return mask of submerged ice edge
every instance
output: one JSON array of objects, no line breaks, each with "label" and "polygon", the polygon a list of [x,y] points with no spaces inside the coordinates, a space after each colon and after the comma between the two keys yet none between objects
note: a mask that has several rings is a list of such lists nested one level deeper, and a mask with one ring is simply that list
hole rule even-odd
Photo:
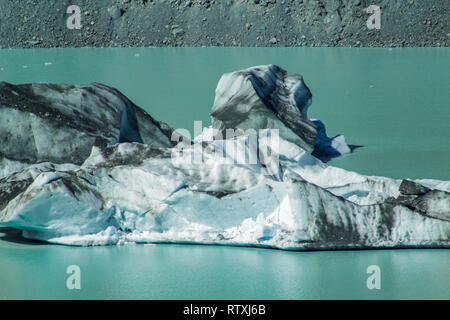
[{"label": "submerged ice edge", "polygon": [[[81,236],[71,236],[41,240],[51,244],[81,247],[96,246],[117,246],[147,244],[175,244],[198,245],[228,246],[243,247],[249,247],[295,251],[343,250],[387,249],[416,249],[425,248],[429,249],[438,248],[450,248],[450,243],[446,240],[438,241],[432,240],[424,241],[422,240],[410,241],[381,240],[377,243],[368,244],[353,243],[325,242],[317,243],[306,240],[299,240],[291,242],[281,243],[275,240],[262,237],[250,242],[236,240],[232,241],[222,240],[210,240],[187,238],[180,238],[169,236],[166,238],[160,236],[153,237],[145,232],[142,233],[130,234],[115,230],[108,229],[98,234],[93,234]],[[25,229],[21,236],[31,240],[37,240],[35,235],[29,236]],[[117,233],[114,237],[109,233]]]}]

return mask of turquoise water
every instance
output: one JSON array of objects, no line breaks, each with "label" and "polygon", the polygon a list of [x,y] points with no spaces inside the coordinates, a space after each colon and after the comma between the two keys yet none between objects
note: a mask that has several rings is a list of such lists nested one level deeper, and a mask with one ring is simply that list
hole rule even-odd
[{"label": "turquoise water", "polygon": [[[16,83],[45,81],[81,84],[100,82],[116,87],[153,116],[177,128],[193,129],[193,120],[202,120],[205,127],[210,124],[209,112],[213,104],[215,88],[221,74],[255,65],[273,63],[303,75],[313,94],[313,104],[310,109],[310,117],[321,119],[326,125],[330,136],[343,132],[349,143],[367,146],[349,156],[334,160],[330,164],[365,174],[394,177],[450,179],[450,157],[449,48],[347,49],[343,48],[132,48],[98,49],[77,49],[0,50],[0,80]],[[119,247],[75,248],[23,241],[15,233],[3,228],[0,232],[0,299],[20,298],[105,299],[116,298],[144,299],[407,299],[450,299],[450,250],[396,250],[317,252],[289,252],[264,249],[209,246],[166,245],[131,245]],[[80,266],[82,290],[67,290],[66,285],[66,267],[74,264]],[[374,264],[381,268],[381,290],[369,290],[366,285],[367,267]]]},{"label": "turquoise water", "polygon": [[[277,250],[234,247],[184,245],[129,245],[117,247],[69,247],[40,244],[27,244],[0,240],[0,299],[24,298],[28,299],[221,299],[450,299],[450,280],[449,276],[450,250],[387,250],[320,252],[288,252]],[[66,267],[77,264],[80,268],[81,290],[66,289]],[[369,276],[366,272],[368,265],[379,265],[381,273],[381,289],[369,290],[365,283]]]}]

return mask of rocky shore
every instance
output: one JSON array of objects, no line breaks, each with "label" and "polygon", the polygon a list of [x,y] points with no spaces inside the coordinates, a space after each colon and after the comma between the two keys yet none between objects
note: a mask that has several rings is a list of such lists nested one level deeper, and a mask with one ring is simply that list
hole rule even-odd
[{"label": "rocky shore", "polygon": [[[55,1],[41,0],[2,0],[0,4],[0,48],[96,47],[145,46],[282,46],[344,46],[359,47],[448,46],[450,37],[448,27],[450,18],[448,0],[410,0],[406,1],[376,0],[103,0]],[[372,5],[379,6],[381,27],[369,29],[366,22],[371,15],[365,9]],[[67,13],[67,7],[77,5],[80,10],[80,28],[68,29],[67,22],[74,12]]]}]

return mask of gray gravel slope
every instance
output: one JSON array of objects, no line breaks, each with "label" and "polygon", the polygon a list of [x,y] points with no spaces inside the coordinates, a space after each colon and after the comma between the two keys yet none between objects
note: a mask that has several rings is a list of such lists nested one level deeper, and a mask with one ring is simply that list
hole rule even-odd
[{"label": "gray gravel slope", "polygon": [[[54,47],[165,46],[393,46],[448,46],[450,37],[450,0],[177,0],[0,0],[0,48]],[[378,5],[381,9],[381,29],[370,29],[365,25],[370,15],[364,10],[371,5]],[[65,11],[73,3],[81,8],[81,29],[68,29],[66,23],[70,15]]]}]

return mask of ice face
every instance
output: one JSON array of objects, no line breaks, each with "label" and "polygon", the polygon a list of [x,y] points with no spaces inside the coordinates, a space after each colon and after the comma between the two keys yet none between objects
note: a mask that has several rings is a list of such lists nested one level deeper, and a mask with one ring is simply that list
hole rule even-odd
[{"label": "ice face", "polygon": [[[280,181],[251,165],[230,164],[226,156],[207,154],[203,163],[193,163],[188,157],[171,158],[165,150],[134,143],[123,143],[101,149],[96,147],[83,165],[69,168],[42,165],[37,168],[28,168],[1,181],[2,194],[1,223],[24,230],[24,236],[56,243],[83,245],[115,244],[129,242],[184,242],[263,246],[290,249],[315,249],[420,246],[428,245],[447,246],[450,227],[448,216],[442,210],[450,197],[446,191],[433,189],[416,197],[417,203],[428,203],[426,214],[403,204],[398,181],[385,178],[369,177],[327,166],[294,144],[284,141],[280,145],[280,163],[283,173]],[[194,144],[187,152],[202,152]],[[450,188],[448,181],[445,188]]]},{"label": "ice face", "polygon": [[318,120],[311,120],[307,118],[307,112],[312,102],[312,94],[301,75],[289,73],[275,64],[266,66],[259,66],[222,75],[216,90],[216,97],[211,114],[214,128],[222,131],[229,128],[246,130],[251,129],[257,130],[267,128],[278,129],[283,140],[291,141],[307,151],[312,152],[314,156],[325,162],[353,151],[351,146],[347,145],[344,136],[340,135],[331,138],[326,135],[325,124]]},{"label": "ice face", "polygon": [[119,141],[124,142],[141,142],[158,147],[171,147],[171,129],[165,124],[155,120],[143,110],[135,105],[116,89],[98,83],[82,86],[42,83],[15,85],[0,81],[0,135],[3,139],[0,145],[0,158],[9,160],[9,166],[15,161],[29,164],[47,161],[54,163],[69,163],[81,164],[89,155],[93,145],[105,145]]}]

